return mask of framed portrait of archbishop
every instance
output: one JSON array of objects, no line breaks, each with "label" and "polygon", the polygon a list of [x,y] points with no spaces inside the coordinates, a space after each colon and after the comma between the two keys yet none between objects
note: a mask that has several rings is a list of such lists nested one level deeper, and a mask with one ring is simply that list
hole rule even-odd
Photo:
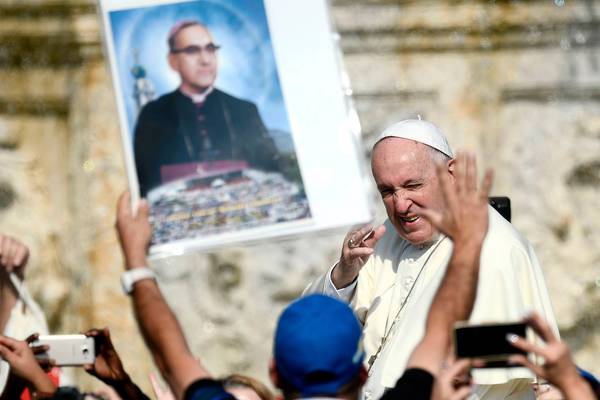
[{"label": "framed portrait of archbishop", "polygon": [[100,0],[106,48],[116,96],[127,171],[134,207],[141,196],[150,203],[153,240],[150,252],[154,255],[185,252],[189,248],[208,248],[237,242],[252,241],[362,223],[371,219],[359,157],[358,134],[342,83],[342,71],[325,0],[286,2],[272,0]]}]

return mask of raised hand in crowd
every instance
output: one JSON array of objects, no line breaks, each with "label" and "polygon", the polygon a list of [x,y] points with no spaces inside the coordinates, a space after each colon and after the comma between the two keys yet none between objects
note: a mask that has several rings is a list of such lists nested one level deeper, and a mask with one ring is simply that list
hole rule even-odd
[{"label": "raised hand in crowd", "polygon": [[6,235],[0,234],[0,266],[2,270],[8,272],[15,272],[20,279],[24,279],[24,268],[27,263],[29,256],[29,251],[28,247],[18,240],[12,237]]},{"label": "raised hand in crowd", "polygon": [[[445,206],[442,210],[420,208],[417,213],[426,218],[441,232],[452,238],[454,247],[446,272],[435,295],[427,318],[425,334],[410,356],[405,373],[398,381],[395,387],[384,394],[383,399],[409,398],[412,393],[431,393],[434,400],[456,400],[465,398],[469,393],[469,385],[454,385],[455,378],[466,373],[473,361],[460,360],[445,369],[441,367],[449,355],[451,329],[455,322],[468,319],[472,310],[477,290],[481,248],[488,229],[488,196],[492,182],[492,171],[487,171],[480,186],[477,185],[477,169],[475,157],[472,153],[459,152],[452,165],[453,171],[452,176],[446,173],[444,166],[438,166],[436,171],[442,190]],[[415,377],[419,377],[420,387],[415,387]],[[433,392],[426,382],[433,382]]]},{"label": "raised hand in crowd", "polygon": [[344,239],[341,255],[339,261],[332,272],[332,281],[337,289],[345,287],[352,283],[356,278],[360,270],[372,253],[377,242],[385,233],[386,227],[382,225],[375,229],[370,226],[366,226],[356,230],[351,230]]},{"label": "raised hand in crowd", "polygon": [[462,359],[460,360],[450,362],[448,366],[442,368],[435,381],[432,392],[431,400],[461,400],[466,398],[470,393],[472,383],[470,378],[469,371],[472,365],[472,360]]},{"label": "raised hand in crowd", "polygon": [[[133,307],[139,327],[145,340],[162,375],[177,398],[182,398],[185,390],[193,382],[199,379],[210,377],[209,373],[194,356],[189,349],[185,337],[177,319],[163,297],[154,279],[144,279],[136,282],[132,292]],[[140,201],[137,213],[131,211],[130,193],[126,192],[120,197],[117,207],[117,218],[116,225],[121,246],[125,260],[125,269],[130,270],[144,268],[147,264],[146,253],[151,240],[152,231],[149,221],[149,209],[148,204],[145,200]]]},{"label": "raised hand in crowd", "polygon": [[450,345],[450,333],[454,322],[469,319],[476,296],[481,248],[488,228],[488,195],[491,188],[493,176],[491,169],[487,171],[479,188],[477,184],[477,168],[475,156],[471,153],[459,152],[453,164],[453,175],[449,176],[445,171],[445,166],[436,166],[445,204],[444,210],[437,210],[421,208],[418,213],[432,222],[436,229],[450,237],[454,242],[454,249],[444,277],[435,296],[427,318],[425,336],[413,352],[408,362],[410,366],[419,367],[436,374],[442,362],[447,356]]},{"label": "raised hand in crowd", "polygon": [[446,165],[437,165],[436,169],[442,190],[445,206],[444,210],[439,210],[420,208],[418,213],[428,219],[439,231],[448,236],[455,242],[481,244],[487,232],[488,224],[488,197],[493,179],[493,174],[491,170],[487,170],[480,186],[477,186],[477,165],[475,155],[470,152],[459,152],[452,166],[453,170],[453,178],[445,173]]},{"label": "raised hand in crowd", "polygon": [[[12,374],[22,379],[24,384],[37,394],[38,398],[49,397],[53,394],[56,389],[51,380],[39,364],[35,356],[34,352],[26,341],[21,341],[0,335],[0,356],[10,365]],[[19,398],[23,389],[23,385],[10,385],[4,393],[2,398],[10,399],[15,398]],[[48,347],[42,346],[38,346],[38,350],[42,351],[46,351]]]},{"label": "raised hand in crowd", "polygon": [[590,386],[580,375],[571,356],[568,345],[556,337],[549,326],[538,313],[532,313],[526,319],[527,324],[542,338],[546,345],[542,347],[530,342],[523,338],[516,335],[510,335],[507,339],[516,347],[527,352],[530,352],[542,357],[545,361],[543,365],[537,365],[523,355],[514,355],[509,358],[509,362],[527,367],[533,371],[537,376],[547,380],[561,391],[567,400],[592,400],[596,398]]},{"label": "raised hand in crowd", "polygon": [[149,221],[149,207],[148,203],[144,198],[139,201],[136,213],[131,212],[130,196],[129,191],[120,196],[117,211],[117,217],[116,226],[123,255],[125,259],[125,268],[129,269],[146,266],[146,253],[150,244],[152,236],[152,228]]},{"label": "raised hand in crowd", "polygon": [[125,399],[149,399],[131,379],[124,369],[122,362],[110,338],[110,332],[108,328],[100,329],[91,329],[85,333],[86,336],[94,338],[96,353],[96,358],[94,364],[84,365],[86,371],[114,389],[118,395]]}]

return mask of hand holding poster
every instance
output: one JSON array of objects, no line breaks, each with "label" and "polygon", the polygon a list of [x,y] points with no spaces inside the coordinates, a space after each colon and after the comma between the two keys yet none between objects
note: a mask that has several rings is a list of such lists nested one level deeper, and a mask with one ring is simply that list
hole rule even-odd
[{"label": "hand holding poster", "polygon": [[[293,5],[272,1],[215,0],[179,1],[138,0],[134,1],[101,0],[108,51],[116,91],[131,192],[149,198],[154,231],[152,253],[179,252],[191,247],[205,247],[335,227],[366,221],[370,217],[359,163],[356,138],[351,131],[325,3],[314,0]],[[302,21],[300,13],[311,17]]]}]

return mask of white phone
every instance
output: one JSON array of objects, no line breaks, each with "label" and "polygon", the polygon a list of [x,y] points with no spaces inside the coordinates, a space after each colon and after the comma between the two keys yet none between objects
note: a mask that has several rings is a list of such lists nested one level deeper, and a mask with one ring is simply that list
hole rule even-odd
[{"label": "white phone", "polygon": [[32,343],[31,346],[46,345],[50,348],[45,352],[35,356],[39,359],[50,359],[54,360],[57,366],[77,366],[94,363],[96,357],[94,339],[81,334],[74,334],[70,335],[40,335],[37,340]]}]

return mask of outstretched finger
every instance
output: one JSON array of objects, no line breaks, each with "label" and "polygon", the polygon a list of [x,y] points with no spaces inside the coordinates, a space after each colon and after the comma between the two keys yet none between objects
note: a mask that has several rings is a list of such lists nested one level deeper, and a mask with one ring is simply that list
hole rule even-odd
[{"label": "outstretched finger", "polygon": [[12,338],[6,336],[0,335],[0,343],[11,350],[15,350],[18,346],[19,341],[16,340]]},{"label": "outstretched finger", "polygon": [[484,177],[482,180],[480,192],[481,196],[487,201],[487,199],[490,193],[493,181],[493,179],[494,175],[493,170],[488,168],[485,173]]},{"label": "outstretched finger", "polygon": [[131,199],[130,192],[128,191],[124,191],[119,198],[118,202],[117,211],[117,218],[119,219],[122,217],[127,217],[132,215],[131,204]]},{"label": "outstretched finger", "polygon": [[[439,181],[443,198],[445,203],[448,208],[453,209],[457,206],[458,202],[457,197],[457,189],[458,181],[455,174],[455,182],[454,184],[446,166],[444,165],[437,165],[436,170],[437,176]],[[455,162],[458,164],[461,162],[457,161]]]},{"label": "outstretched finger", "polygon": [[532,313],[525,318],[529,326],[531,326],[536,333],[547,343],[551,343],[559,341],[559,340],[555,335],[548,324],[546,322],[538,313]]},{"label": "outstretched finger", "polygon": [[92,328],[90,329],[84,333],[85,336],[90,337],[96,337],[100,335],[100,330],[96,328]]},{"label": "outstretched finger", "polygon": [[545,356],[545,350],[531,342],[530,342],[523,338],[515,334],[508,334],[506,338],[509,343],[514,347],[521,350],[534,353],[538,355]]},{"label": "outstretched finger", "polygon": [[466,188],[468,192],[474,192],[477,188],[477,163],[475,155],[473,152],[467,152],[466,157]]},{"label": "outstretched finger", "polygon": [[108,327],[104,327],[101,332],[102,332],[103,336],[109,341],[111,341],[110,333],[110,329]]},{"label": "outstretched finger", "polygon": [[460,193],[464,192],[466,188],[466,179],[467,175],[466,170],[466,154],[464,150],[459,150],[455,159],[455,179],[457,187],[457,192]]},{"label": "outstretched finger", "polygon": [[138,207],[136,211],[135,216],[143,219],[148,219],[150,209],[149,204],[147,200],[142,198],[143,199],[140,199],[138,203]]}]

